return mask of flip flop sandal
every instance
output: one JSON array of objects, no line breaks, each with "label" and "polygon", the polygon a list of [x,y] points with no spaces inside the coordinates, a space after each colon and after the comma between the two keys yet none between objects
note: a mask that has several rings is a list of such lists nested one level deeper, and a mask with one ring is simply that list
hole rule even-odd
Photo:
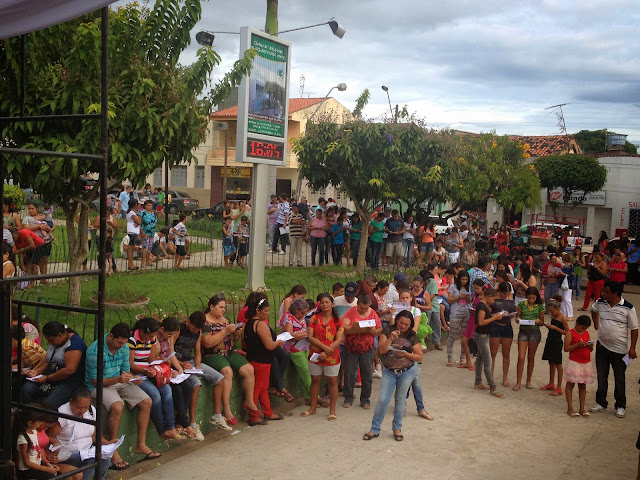
[{"label": "flip flop sandal", "polygon": [[394,439],[399,442],[403,440],[404,438],[404,437],[401,433],[395,434],[397,433],[393,433]]},{"label": "flip flop sandal", "polygon": [[308,409],[300,414],[301,417],[307,417],[313,415],[315,415],[316,412],[310,412]]},{"label": "flip flop sandal", "polygon": [[154,460],[161,457],[162,456],[161,454],[157,452],[151,451],[145,455],[145,457],[137,462],[138,463],[144,462],[150,460]]},{"label": "flip flop sandal", "polygon": [[379,436],[379,434],[365,433],[363,436],[363,440],[368,441],[374,438],[380,437]]},{"label": "flip flop sandal", "polygon": [[580,416],[580,414],[576,412],[572,412],[574,413],[568,413],[569,416],[573,418],[579,418]]},{"label": "flip flop sandal", "polygon": [[285,389],[284,389],[280,392],[282,395],[282,397],[284,397],[286,402],[291,402],[294,400],[294,396],[289,392]]},{"label": "flip flop sandal", "polygon": [[446,366],[448,367],[452,367],[453,366],[453,362],[447,362]]},{"label": "flip flop sandal", "polygon": [[333,414],[330,414],[328,417],[328,421],[333,421],[337,420],[337,416]]},{"label": "flip flop sandal", "polygon": [[494,390],[492,391],[490,391],[490,395],[491,395],[497,398],[501,398],[501,399],[505,398],[504,394],[498,392]]},{"label": "flip flop sandal", "polygon": [[474,389],[477,390],[490,390],[490,387],[486,386],[488,385],[481,384],[479,385],[474,385]]},{"label": "flip flop sandal", "polygon": [[131,465],[128,462],[122,461],[118,462],[117,462],[110,465],[109,470],[121,471],[130,468]]},{"label": "flip flop sandal", "polygon": [[275,421],[284,420],[284,416],[280,415],[276,415],[278,416],[269,417],[265,417],[265,420],[270,421]]},{"label": "flip flop sandal", "polygon": [[590,417],[590,413],[588,412],[581,412],[581,415],[586,418],[589,417]]}]

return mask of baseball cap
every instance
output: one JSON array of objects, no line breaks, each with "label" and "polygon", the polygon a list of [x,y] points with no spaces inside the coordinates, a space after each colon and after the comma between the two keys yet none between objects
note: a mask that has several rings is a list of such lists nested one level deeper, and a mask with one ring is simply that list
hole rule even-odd
[{"label": "baseball cap", "polygon": [[358,289],[358,285],[354,282],[348,282],[345,287],[345,296],[351,297],[355,297]]},{"label": "baseball cap", "polygon": [[394,281],[407,281],[407,277],[404,273],[400,272],[397,272],[394,277]]}]

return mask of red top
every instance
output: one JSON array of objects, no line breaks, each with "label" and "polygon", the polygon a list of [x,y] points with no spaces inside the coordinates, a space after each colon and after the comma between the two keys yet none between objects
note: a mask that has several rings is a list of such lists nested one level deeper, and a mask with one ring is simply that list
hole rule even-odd
[{"label": "red top", "polygon": [[[586,347],[579,347],[569,353],[569,359],[578,363],[590,363],[591,351]],[[586,330],[581,334],[575,331],[575,329],[571,329],[570,332],[572,336],[570,345],[576,344],[580,342],[586,342],[590,341],[590,336],[588,331]]]},{"label": "red top", "polygon": [[[313,330],[315,338],[325,345],[329,346],[335,339],[338,331],[344,330],[341,318],[336,322],[332,317],[326,325],[323,323],[322,312],[312,315],[308,328]],[[327,356],[326,361],[318,361],[312,362],[319,365],[328,366],[340,364],[340,359],[339,348],[336,348],[331,356]],[[312,344],[309,351],[309,358],[315,353],[320,353],[324,352]]]},{"label": "red top", "polygon": [[611,281],[620,282],[626,282],[626,273],[619,271],[615,271],[612,269],[623,269],[627,266],[626,262],[622,261],[618,263],[611,261],[609,264],[610,273],[609,278]]},{"label": "red top", "polygon": [[[344,339],[345,348],[350,352],[360,354],[365,353],[374,348],[375,335],[367,333],[355,333],[353,334],[345,335],[345,341]],[[375,320],[376,324],[375,328],[381,327],[381,322],[376,312],[371,307],[363,318],[357,313],[357,307],[352,307],[343,315],[343,323],[346,319],[351,325],[361,320]]]},{"label": "red top", "polygon": [[40,237],[33,231],[26,229],[22,229],[18,231],[20,238],[15,243],[16,248],[21,249],[19,248],[24,248],[28,246],[28,238],[31,237],[36,247],[45,244],[44,240]]}]

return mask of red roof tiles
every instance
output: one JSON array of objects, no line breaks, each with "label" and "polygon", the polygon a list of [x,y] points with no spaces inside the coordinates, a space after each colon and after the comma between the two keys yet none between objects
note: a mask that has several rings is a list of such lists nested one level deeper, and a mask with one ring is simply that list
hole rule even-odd
[{"label": "red roof tiles", "polygon": [[528,153],[533,157],[539,157],[551,155],[568,153],[568,145],[573,149],[573,153],[582,153],[576,141],[572,136],[558,135],[552,135],[550,136],[509,136],[510,140],[529,144],[530,148]]},{"label": "red roof tiles", "polygon": [[[289,114],[291,114],[308,107],[318,104],[324,100],[324,98],[289,98]],[[229,117],[233,118],[237,117],[238,111],[238,106],[234,106],[211,114],[211,118]]]}]

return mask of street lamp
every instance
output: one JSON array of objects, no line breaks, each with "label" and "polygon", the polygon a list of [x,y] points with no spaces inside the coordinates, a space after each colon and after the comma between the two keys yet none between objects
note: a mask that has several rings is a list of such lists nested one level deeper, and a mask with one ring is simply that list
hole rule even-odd
[{"label": "street lamp", "polygon": [[344,83],[340,83],[336,86],[332,87],[319,104],[315,111],[312,114],[307,121],[309,122],[315,115],[323,104],[324,102],[329,96],[333,90],[337,88],[340,91],[344,91],[347,89],[347,85]]},{"label": "street lamp", "polygon": [[383,91],[385,91],[387,95],[389,104],[390,112],[391,115],[394,120],[396,124],[397,122],[397,115],[398,107],[396,104],[396,113],[394,117],[394,115],[390,100],[390,97],[388,91],[388,87],[384,85],[381,86],[381,87]]},{"label": "street lamp", "polygon": [[[339,38],[342,38],[347,30],[333,18],[329,20],[329,21],[317,24],[285,30],[276,33],[275,35],[306,29],[312,28],[324,25],[329,25],[333,34]],[[196,34],[196,40],[199,45],[212,47],[216,32],[217,33],[222,34],[240,34],[240,32],[223,31],[215,32],[206,30],[202,30]]]}]

